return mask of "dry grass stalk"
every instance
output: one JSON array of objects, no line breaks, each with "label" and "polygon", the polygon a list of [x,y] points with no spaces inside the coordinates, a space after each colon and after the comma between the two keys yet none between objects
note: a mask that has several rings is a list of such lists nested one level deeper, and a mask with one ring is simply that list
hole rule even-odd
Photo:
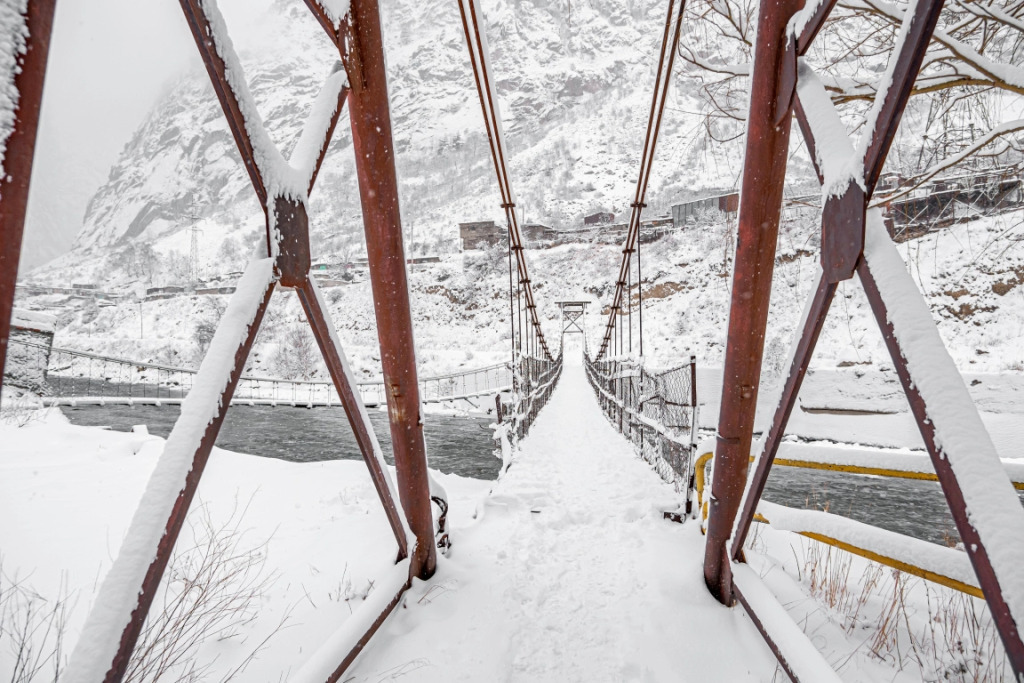
[{"label": "dry grass stalk", "polygon": [[[239,529],[245,510],[236,508],[225,522],[215,525],[207,506],[201,505],[188,516],[194,544],[176,550],[163,584],[163,604],[159,610],[150,613],[125,675],[124,683],[140,683],[159,680],[180,683],[209,680],[215,660],[200,661],[199,649],[206,642],[240,639],[242,629],[257,619],[261,600],[278,576],[265,570],[267,540],[256,546],[245,543],[245,532]],[[287,613],[274,630],[250,652],[240,665],[218,679],[222,683],[232,680],[248,666],[265,647],[269,639],[284,627],[289,617]]]},{"label": "dry grass stalk", "polygon": [[[852,554],[810,539],[802,544],[803,561],[797,565],[798,579],[808,587],[810,594],[827,607],[832,619],[849,634],[860,628],[869,633],[865,645],[872,655],[899,670],[916,667],[923,681],[962,683],[1000,683],[1012,680],[1002,643],[983,600],[921,580],[873,562],[868,563],[858,581],[851,582]],[[925,606],[920,605],[920,591],[925,596]]]},{"label": "dry grass stalk", "polygon": [[7,649],[6,653],[0,655],[0,662],[7,662],[10,666],[10,683],[27,683],[31,681],[57,681],[66,662],[64,638],[68,615],[74,603],[69,595],[66,583],[63,579],[56,599],[48,600],[16,575],[9,577],[4,571],[0,561],[0,648]]},{"label": "dry grass stalk", "polygon": [[[257,618],[261,600],[278,577],[265,569],[267,540],[257,546],[247,542],[240,526],[245,510],[236,508],[224,523],[215,524],[206,506],[198,506],[188,517],[194,543],[177,548],[163,584],[163,601],[154,605],[129,665],[124,681],[138,683],[155,681],[181,683],[216,680],[225,683],[239,676],[266,647],[271,638],[287,626],[290,609],[264,639],[255,645],[236,667],[216,677],[212,672],[216,659],[202,660],[200,649],[205,642],[231,640],[245,641],[240,631]],[[64,637],[69,614],[75,605],[63,581],[56,599],[45,598],[17,576],[8,577],[0,562],[0,664],[11,669],[10,683],[57,682],[66,661]]]}]

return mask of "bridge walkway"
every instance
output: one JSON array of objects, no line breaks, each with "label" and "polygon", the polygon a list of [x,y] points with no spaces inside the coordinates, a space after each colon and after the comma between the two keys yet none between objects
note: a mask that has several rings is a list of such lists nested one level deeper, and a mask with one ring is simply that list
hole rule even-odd
[{"label": "bridge walkway", "polygon": [[472,525],[453,529],[454,546],[431,583],[416,585],[345,677],[351,681],[379,681],[402,677],[418,681],[732,681],[771,681],[777,662],[743,611],[723,609],[709,594],[702,581],[703,539],[696,522],[679,525],[663,519],[662,511],[678,507],[679,495],[634,453],[629,443],[607,423],[587,382],[580,358],[567,358],[560,382],[523,443],[521,454],[480,505]]}]

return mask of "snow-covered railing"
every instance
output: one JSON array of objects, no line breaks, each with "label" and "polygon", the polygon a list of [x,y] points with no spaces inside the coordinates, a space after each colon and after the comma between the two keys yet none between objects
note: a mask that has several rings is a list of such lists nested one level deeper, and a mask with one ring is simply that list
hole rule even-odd
[{"label": "snow-covered railing", "polygon": [[[33,389],[41,391],[43,405],[78,405],[88,403],[111,404],[115,403],[169,405],[180,404],[192,389],[197,371],[180,367],[129,360],[15,340],[11,344],[14,359],[8,371],[25,370],[24,366],[31,366],[32,375],[46,378]],[[324,381],[295,380],[242,375],[231,402],[235,404],[308,407],[323,406],[339,406],[341,402],[333,383]],[[419,378],[420,396],[424,403],[460,401],[472,402],[474,398],[492,396],[512,388],[512,373],[507,364],[495,364],[462,372]],[[386,404],[386,391],[382,381],[363,381],[356,384],[364,405],[375,406]]]},{"label": "snow-covered railing", "polygon": [[696,361],[692,356],[689,363],[666,371],[654,373],[631,361],[593,361],[585,355],[585,364],[588,380],[595,391],[600,405],[613,426],[633,443],[639,454],[658,471],[659,475],[685,493],[685,511],[690,514],[698,417],[696,386]]},{"label": "snow-covered railing", "polygon": [[790,531],[927,580],[980,598],[984,596],[967,554],[961,550],[932,543],[868,524],[840,515],[813,509],[801,510],[761,500],[759,504],[757,520],[778,529]]},{"label": "snow-covered railing", "polygon": [[[755,521],[793,532],[918,577],[980,598],[984,596],[966,553],[850,519],[844,516],[811,509],[802,510],[762,501],[758,505]],[[828,442],[823,444],[807,443],[782,443],[774,466],[800,468],[881,477],[937,482],[938,478],[925,452],[873,448]],[[708,519],[707,470],[713,466],[713,452],[707,449],[711,443],[703,443],[695,467],[695,492],[703,520]],[[1024,463],[1005,458],[1001,463],[1017,489],[1024,490]]]},{"label": "snow-covered railing", "polygon": [[497,397],[498,427],[496,437],[501,443],[503,453],[508,449],[514,448],[518,441],[526,436],[540,411],[546,404],[561,374],[563,363],[563,355],[561,351],[555,360],[548,360],[539,358],[520,356],[517,362],[514,389],[506,398]]},{"label": "snow-covered railing", "polygon": [[[877,448],[829,442],[820,443],[810,442],[785,442],[780,445],[774,464],[778,466],[823,470],[846,473],[935,482],[939,481],[927,452]],[[999,461],[1014,487],[1019,490],[1024,490],[1024,460],[1003,458]]]}]

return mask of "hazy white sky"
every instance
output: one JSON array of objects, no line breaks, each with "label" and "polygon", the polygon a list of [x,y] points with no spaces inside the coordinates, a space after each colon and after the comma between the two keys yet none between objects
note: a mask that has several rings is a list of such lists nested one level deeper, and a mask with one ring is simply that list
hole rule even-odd
[{"label": "hazy white sky", "polygon": [[[197,52],[178,2],[174,0],[59,0],[54,24],[21,265],[22,272],[67,251],[80,227],[88,200],[105,179],[118,154],[163,91],[184,68],[202,68]],[[257,21],[264,21],[272,0],[220,0],[236,43],[242,43]]]}]

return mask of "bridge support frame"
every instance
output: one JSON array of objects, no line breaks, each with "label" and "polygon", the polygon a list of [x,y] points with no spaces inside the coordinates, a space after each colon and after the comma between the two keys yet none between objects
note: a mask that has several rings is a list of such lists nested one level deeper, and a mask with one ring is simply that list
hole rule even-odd
[{"label": "bridge support frame", "polygon": [[[870,134],[861,148],[829,137],[829,151],[819,155],[818,142],[842,123],[818,77],[800,61],[831,12],[836,0],[823,1],[799,21],[788,22],[796,8],[786,0],[764,0],[759,19],[739,223],[736,263],[705,564],[705,581],[718,600],[730,605],[736,594],[730,573],[732,561],[742,561],[743,545],[838,284],[857,275],[882,334],[958,530],[1017,678],[1024,678],[1024,647],[1017,619],[1024,619],[1020,604],[1011,605],[998,580],[1019,571],[1019,564],[1004,552],[994,556],[985,546],[985,537],[1014,545],[1021,537],[1010,538],[1003,527],[1024,529],[1024,515],[989,437],[951,359],[936,357],[932,349],[942,344],[926,305],[896,300],[912,283],[883,226],[877,209],[867,209],[942,9],[943,0],[924,0],[911,4],[889,65],[885,91],[880,93],[868,122]],[[787,136],[793,108],[823,189],[821,276],[805,311],[804,326],[793,348],[792,363],[772,423],[757,459],[756,470],[744,497],[781,201]],[[974,446],[972,463],[963,462],[963,444],[945,443],[938,433],[942,421],[954,422]],[[841,193],[826,185],[826,171],[818,165],[832,161],[854,167]],[[759,626],[792,680],[800,679],[765,629]],[[985,470],[985,487],[965,486],[960,477],[977,478]],[[998,498],[1001,514],[993,516],[988,508]],[[809,118],[806,105],[813,99],[816,121]],[[959,381],[928,382],[934,374]],[[787,25],[802,27],[799,35],[788,33]],[[962,420],[957,411],[978,418]]]},{"label": "bridge support frame", "polygon": [[[317,0],[306,3],[338,49],[345,74],[336,69],[324,83],[317,104],[329,108],[330,117],[310,117],[290,163],[271,144],[245,84],[245,79],[216,7],[197,0],[179,0],[266,218],[267,258],[252,261],[210,346],[220,357],[234,347],[230,368],[206,358],[199,372],[196,389],[187,396],[148,491],[130,527],[122,551],[103,584],[68,667],[69,681],[122,680],[268,305],[277,284],[296,289],[345,410],[396,539],[399,561],[409,559],[408,578],[397,594],[370,618],[368,631],[348,645],[351,649],[325,678],[337,681],[400,599],[413,578],[430,578],[436,567],[432,511],[406,278],[379,11],[376,0],[353,0],[349,16],[335,17]],[[307,203],[346,99],[349,103],[386,387],[401,507],[396,504],[396,492],[325,305],[311,276]],[[168,496],[174,496],[162,533],[145,519],[168,503]],[[118,643],[108,642],[106,623],[124,624]],[[153,558],[142,576],[137,556]],[[197,435],[196,415],[210,415]],[[190,452],[187,471],[180,466]]]},{"label": "bridge support frame", "polygon": [[24,51],[16,56],[17,71],[14,77],[14,89],[17,94],[15,105],[13,126],[6,140],[0,140],[5,145],[0,180],[0,390],[2,385],[12,318],[17,276],[28,204],[30,183],[56,0],[33,0],[28,3],[23,18],[26,30]]},{"label": "bridge support frame", "polygon": [[790,133],[792,102],[783,95],[782,81],[785,70],[785,32],[788,22],[802,4],[801,0],[763,0],[758,17],[745,158],[740,197],[737,243],[714,471],[708,522],[704,575],[709,589],[720,602],[731,605],[734,599],[727,546],[746,483],[775,257]]}]

